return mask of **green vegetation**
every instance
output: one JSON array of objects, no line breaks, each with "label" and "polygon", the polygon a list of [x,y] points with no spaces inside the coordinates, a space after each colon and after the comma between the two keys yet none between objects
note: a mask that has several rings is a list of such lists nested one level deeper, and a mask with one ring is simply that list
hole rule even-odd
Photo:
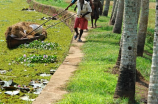
[{"label": "green vegetation", "polygon": [[[36,1],[43,4],[54,6],[54,7],[58,8],[61,7],[59,8],[64,8],[65,9],[69,4],[70,3],[65,3],[64,0],[34,0]],[[70,7],[69,10],[72,11],[74,10],[75,5],[74,5]]]},{"label": "green vegetation", "polygon": [[[65,9],[69,4],[70,3],[65,3],[64,0],[34,0],[40,3],[53,6],[57,8],[64,8]],[[75,5],[72,5],[69,9],[69,11],[74,11],[74,9]]]},{"label": "green vegetation", "polygon": [[148,0],[151,2],[156,2],[156,0]]},{"label": "green vegetation", "polygon": [[101,16],[98,21],[97,23],[99,27],[94,29],[90,29],[88,32],[89,34],[86,38],[86,42],[82,48],[82,49],[84,53],[85,54],[83,59],[79,66],[78,70],[74,73],[74,75],[68,83],[67,85],[67,89],[70,93],[64,96],[66,97],[57,104],[126,104],[127,100],[127,99],[122,100],[118,99],[119,100],[114,100],[113,97],[117,81],[117,75],[115,75],[111,74],[112,69],[114,66],[116,62],[118,55],[119,45],[119,41],[121,37],[121,34],[115,34],[111,32],[112,30],[112,26],[104,25],[109,23],[109,17],[105,17]]},{"label": "green vegetation", "polygon": [[37,49],[50,50],[60,49],[59,45],[58,44],[58,43],[47,42],[35,40],[34,41],[28,44],[22,44],[18,47],[21,48],[30,48]]},{"label": "green vegetation", "polygon": [[17,60],[17,62],[22,62],[26,63],[24,62],[29,63],[51,63],[56,62],[57,56],[55,55],[50,56],[46,55],[32,55],[26,56],[24,53],[24,56],[19,57]]},{"label": "green vegetation", "polygon": [[[41,20],[42,17],[48,17],[48,16],[38,12],[34,11],[20,11],[24,8],[28,8],[29,6],[26,2],[25,0],[1,0],[0,3],[1,10],[0,23],[0,45],[1,43],[0,50],[0,71],[5,69],[6,73],[4,74],[5,73],[0,73],[0,80],[8,81],[12,79],[14,83],[16,83],[21,86],[25,85],[28,86],[31,80],[36,80],[45,79],[49,80],[50,76],[43,77],[38,75],[44,73],[49,74],[52,69],[56,70],[63,61],[67,54],[69,49],[70,43],[72,38],[72,34],[69,28],[63,23],[61,23],[57,25],[52,27],[47,30],[48,36],[44,41],[35,41],[28,45],[26,44],[16,48],[12,49],[8,49],[5,37],[5,32],[9,26],[10,26],[19,22],[23,22],[24,21],[28,22],[32,22],[40,24],[44,23],[47,20]],[[0,90],[0,103],[2,102],[6,104],[29,104],[32,102],[28,101],[24,101],[20,99],[19,98],[24,95],[29,95],[30,99],[33,99],[38,96],[32,93],[26,93],[20,92],[20,94],[18,95],[13,96],[7,95],[5,94],[5,90]],[[50,25],[59,22],[58,20],[52,20],[45,24],[44,28],[45,28]],[[26,55],[26,60],[22,58]]]},{"label": "green vegetation", "polygon": [[[119,99],[114,101],[113,97],[116,85],[117,79],[117,75],[111,74],[112,69],[115,65],[117,59],[119,47],[119,41],[121,37],[121,34],[115,34],[111,32],[113,26],[108,25],[110,17],[105,17],[101,16],[97,22],[98,28],[89,30],[89,34],[86,39],[88,39],[82,48],[85,55],[77,70],[74,75],[68,83],[66,89],[70,92],[64,96],[66,97],[57,103],[62,104],[127,104],[127,99],[121,100]],[[23,21],[28,21],[40,23],[44,22],[37,20],[44,15],[40,13],[35,13],[24,11],[19,11],[23,8],[28,6],[25,1],[21,0],[1,0],[0,3],[3,7],[2,6],[3,11],[1,11],[3,15],[0,18],[0,29],[3,33],[0,33],[0,40],[1,45],[0,50],[0,56],[1,60],[0,68],[7,70],[6,75],[0,75],[2,80],[7,80],[14,79],[14,83],[15,82],[21,85],[23,84],[26,85],[30,82],[30,78],[37,79],[42,79],[43,77],[37,75],[43,73],[49,73],[50,69],[56,69],[60,64],[66,55],[69,48],[70,41],[72,36],[69,29],[63,24],[59,26],[55,26],[48,30],[48,38],[44,42],[48,41],[49,42],[55,42],[61,46],[61,50],[56,49],[52,50],[44,50],[39,48],[35,49],[27,48],[24,47],[11,50],[8,49],[5,42],[4,33],[7,27],[18,22]],[[148,34],[146,40],[144,57],[137,57],[137,68],[148,81],[149,77],[151,66],[151,56],[153,48],[153,38],[155,22],[155,16],[154,10],[150,10]],[[31,54],[46,55],[57,55],[57,63],[43,63],[45,64],[37,63],[30,65],[20,63],[18,64],[14,61],[18,58],[25,55],[28,56]],[[5,96],[4,91],[0,91],[3,94],[0,94],[0,103],[2,102],[14,104],[22,104],[26,102],[19,99],[19,97],[25,94],[21,92],[19,96]],[[49,0],[35,0],[37,1],[51,5],[60,6],[64,8],[69,5],[61,1],[59,2],[53,3],[55,1]],[[31,93],[26,93],[32,98],[36,98],[34,97],[38,96]],[[23,5],[13,6],[13,3],[17,4],[21,3]],[[140,95],[136,95],[138,103],[139,101]],[[47,1],[52,1],[52,5],[49,3]],[[110,7],[110,15],[112,7]],[[48,79],[51,77],[47,77],[44,79]],[[55,5],[59,3],[61,5]],[[74,10],[71,7],[70,10]],[[91,26],[90,23],[89,21],[89,26]],[[32,103],[28,101],[27,103]],[[12,71],[8,70],[12,69]]]},{"label": "green vegetation", "polygon": [[[86,37],[86,42],[82,48],[83,51],[85,55],[82,61],[79,66],[78,70],[76,71],[67,85],[66,88],[69,93],[64,96],[66,97],[57,103],[60,104],[127,104],[127,99],[119,100],[121,99],[115,100],[113,98],[117,80],[117,75],[115,75],[111,74],[112,69],[115,65],[118,56],[119,46],[119,41],[121,37],[121,34],[116,34],[112,33],[112,30],[113,26],[109,26],[108,24],[109,22],[110,16],[106,17],[101,16],[98,21],[97,23],[99,27],[95,29],[90,29],[88,33],[90,34]],[[150,9],[150,11],[148,29],[145,47],[144,57],[137,57],[137,65],[136,67],[141,73],[145,78],[147,80],[149,80],[150,71],[151,67],[152,57],[150,54],[152,54],[154,28],[155,24],[155,14],[154,9]],[[141,98],[140,95],[136,95],[136,99],[138,103],[139,104]],[[109,14],[111,13],[112,7],[110,7],[110,11]],[[59,6],[64,8],[67,6]],[[90,22],[89,21],[89,26],[91,26]],[[42,2],[45,3],[47,2]]]}]

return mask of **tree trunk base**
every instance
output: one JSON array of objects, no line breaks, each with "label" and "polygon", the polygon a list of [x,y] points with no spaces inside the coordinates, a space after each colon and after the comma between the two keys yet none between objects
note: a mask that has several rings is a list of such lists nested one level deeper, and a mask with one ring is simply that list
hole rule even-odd
[{"label": "tree trunk base", "polygon": [[[136,80],[137,82],[141,80],[145,80],[145,79],[141,73],[136,69]],[[119,66],[117,65],[115,65],[112,70],[112,74],[120,74],[119,70]]]}]

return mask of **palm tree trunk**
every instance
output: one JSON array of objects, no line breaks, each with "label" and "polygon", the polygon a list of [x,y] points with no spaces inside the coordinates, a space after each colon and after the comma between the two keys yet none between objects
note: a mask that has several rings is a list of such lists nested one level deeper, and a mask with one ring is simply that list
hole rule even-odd
[{"label": "palm tree trunk", "polygon": [[120,71],[120,75],[119,75],[117,84],[114,96],[114,98],[127,98],[125,97],[129,98],[129,104],[133,104],[134,103],[135,95],[135,89],[136,71],[136,60],[137,42],[137,8],[136,6],[137,0],[125,0],[124,5],[124,23],[123,35],[122,39],[123,39],[121,55]]},{"label": "palm tree trunk", "polygon": [[137,14],[138,18],[137,16],[137,23],[139,19],[140,12],[141,0],[137,0]]},{"label": "palm tree trunk", "polygon": [[158,52],[157,54],[158,50],[158,0],[156,0],[156,20],[155,27],[154,40],[153,49],[152,64],[151,68],[150,79],[148,93],[148,104],[158,104]]},{"label": "palm tree trunk", "polygon": [[[104,0],[100,0],[101,4],[102,4],[102,8],[103,8],[104,2]],[[102,15],[102,11],[100,11],[100,15]]]},{"label": "palm tree trunk", "polygon": [[110,0],[106,0],[105,7],[104,6],[103,16],[108,16],[109,7],[110,3]]},{"label": "palm tree trunk", "polygon": [[111,19],[110,20],[109,25],[114,25],[117,12],[118,5],[118,1],[120,0],[116,0],[116,2],[113,14]]},{"label": "palm tree trunk", "polygon": [[124,4],[124,0],[119,0],[119,4],[116,18],[115,23],[113,29],[113,33],[119,33],[120,34],[121,33],[122,23],[123,18]]},{"label": "palm tree trunk", "polygon": [[117,61],[115,67],[118,67],[119,69],[121,61],[121,56],[122,44],[122,40],[123,42],[122,37],[124,36],[121,36],[120,43],[119,53],[118,56]]},{"label": "palm tree trunk", "polygon": [[139,25],[138,38],[137,52],[137,56],[143,56],[144,48],[145,41],[146,37],[147,28],[148,22],[149,6],[149,0],[141,0],[141,13]]},{"label": "palm tree trunk", "polygon": [[113,1],[113,6],[111,16],[110,21],[113,15],[113,13],[115,8],[116,0]]}]

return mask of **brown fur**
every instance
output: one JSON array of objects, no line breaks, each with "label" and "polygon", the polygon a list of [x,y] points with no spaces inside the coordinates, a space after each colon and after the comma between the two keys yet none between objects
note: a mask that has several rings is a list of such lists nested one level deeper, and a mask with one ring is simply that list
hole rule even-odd
[{"label": "brown fur", "polygon": [[[18,23],[13,25],[7,28],[6,33],[5,31],[5,36],[7,39],[7,36],[13,34],[18,38],[22,38],[26,37],[29,38],[29,39],[34,37],[36,33],[35,34],[35,30],[34,32],[33,29],[28,25],[35,24],[40,25],[36,23],[26,22],[20,22]],[[47,38],[47,33],[45,29],[43,29],[42,32],[42,34],[46,36]],[[24,30],[26,30],[26,33],[24,33]],[[28,33],[33,32],[30,34]]]}]

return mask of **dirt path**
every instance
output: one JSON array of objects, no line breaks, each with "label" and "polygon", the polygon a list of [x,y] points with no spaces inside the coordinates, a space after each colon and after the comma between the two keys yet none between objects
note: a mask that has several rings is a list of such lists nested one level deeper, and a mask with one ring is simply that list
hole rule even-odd
[{"label": "dirt path", "polygon": [[82,38],[83,42],[77,42],[77,41],[73,39],[72,41],[72,45],[71,46],[68,54],[64,61],[57,70],[51,78],[49,82],[46,87],[45,87],[41,93],[35,100],[32,104],[50,104],[54,103],[59,100],[62,99],[62,96],[67,93],[64,89],[65,85],[69,79],[73,74],[71,73],[73,72],[78,69],[77,68],[77,67],[83,57],[83,54],[81,50],[80,49],[83,44],[84,44],[85,38],[88,34],[88,32],[84,31],[81,40]]}]

